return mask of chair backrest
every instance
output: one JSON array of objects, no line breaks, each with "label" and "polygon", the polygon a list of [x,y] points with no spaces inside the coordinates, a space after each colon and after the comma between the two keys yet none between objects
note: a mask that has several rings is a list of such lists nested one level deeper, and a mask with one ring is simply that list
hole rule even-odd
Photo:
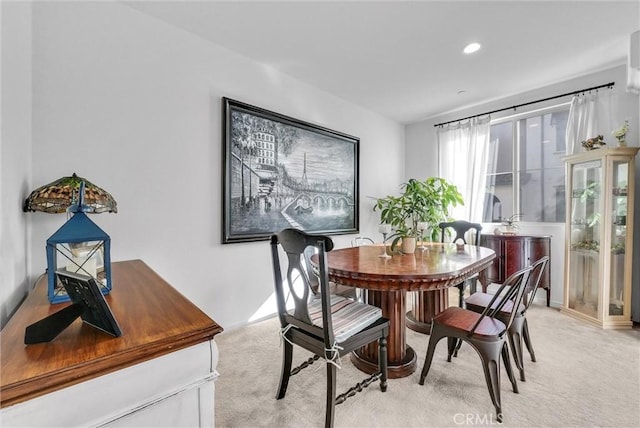
[{"label": "chair backrest", "polygon": [[472,334],[485,317],[494,318],[500,314],[501,318],[504,323],[504,313],[508,312],[509,316],[505,325],[505,330],[502,334],[508,330],[511,325],[519,307],[522,301],[527,283],[534,266],[529,266],[514,273],[507,278],[496,292],[491,300],[487,305],[471,331]]},{"label": "chair backrest", "polygon": [[461,220],[456,221],[446,222],[439,223],[439,227],[441,230],[441,242],[445,242],[445,235],[448,228],[452,228],[456,232],[455,238],[451,241],[454,242],[459,239],[463,239],[464,243],[469,243],[465,237],[468,231],[475,228],[475,242],[471,243],[475,245],[480,245],[480,232],[482,228],[481,224],[477,223],[472,223],[467,221]]},{"label": "chair backrest", "polygon": [[309,285],[311,290],[314,295],[318,295],[320,292],[320,282],[318,277],[314,270],[313,266],[311,262],[311,257],[318,252],[317,248],[313,246],[309,246],[303,251],[304,267],[309,281]]},{"label": "chair backrest", "polygon": [[374,244],[375,242],[372,238],[365,236],[357,236],[351,240],[351,246],[353,247],[357,247],[363,245]]},{"label": "chair backrest", "polygon": [[[324,336],[327,349],[333,346],[334,340],[330,309],[329,283],[327,269],[326,252],[330,251],[335,247],[330,237],[309,234],[296,229],[286,229],[270,237],[275,290],[279,318],[283,329],[291,324],[303,330],[320,337]],[[312,291],[310,277],[315,277],[319,283],[319,293],[321,297],[322,322],[324,326],[320,327],[313,324],[308,306],[310,298],[308,293]],[[318,252],[318,264],[317,275],[310,270],[310,260],[305,255],[305,250],[310,247]],[[294,303],[294,308],[292,314],[287,310],[285,298],[285,287],[288,287],[288,291]],[[279,247],[286,253],[287,259],[281,265]],[[296,287],[298,281],[302,281],[302,287]]]},{"label": "chair backrest", "polygon": [[524,314],[533,301],[536,292],[540,284],[547,265],[550,259],[549,256],[545,256],[534,262],[531,266],[532,270],[527,283],[524,294],[526,296],[524,300],[524,310],[520,313]]}]

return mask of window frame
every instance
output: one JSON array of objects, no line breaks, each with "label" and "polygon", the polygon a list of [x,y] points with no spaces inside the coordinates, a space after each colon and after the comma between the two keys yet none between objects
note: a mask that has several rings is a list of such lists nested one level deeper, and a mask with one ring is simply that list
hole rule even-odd
[{"label": "window frame", "polygon": [[[550,106],[540,108],[521,112],[490,120],[490,133],[493,126],[509,122],[512,123],[513,146],[511,163],[512,169],[510,173],[512,174],[512,199],[513,203],[510,211],[516,215],[521,205],[520,185],[523,168],[520,155],[522,147],[521,140],[521,132],[522,120],[561,111],[568,111],[572,102],[568,101]],[[549,224],[561,224],[564,222],[552,222],[532,220],[527,220],[527,222]],[[487,176],[499,174],[495,172],[487,173]],[[562,151],[553,150],[556,155]],[[565,181],[566,179],[566,170],[565,172]]]}]

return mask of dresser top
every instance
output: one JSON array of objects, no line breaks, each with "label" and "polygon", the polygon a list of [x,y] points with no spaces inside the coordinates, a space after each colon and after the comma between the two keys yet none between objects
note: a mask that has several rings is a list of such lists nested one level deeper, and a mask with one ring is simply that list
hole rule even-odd
[{"label": "dresser top", "polygon": [[112,263],[112,290],[105,298],[122,331],[122,336],[115,338],[85,324],[78,318],[54,339],[47,343],[24,345],[24,336],[26,327],[66,307],[71,303],[50,304],[47,298],[47,278],[43,275],[25,301],[0,333],[0,407],[11,405],[145,361],[184,348],[213,339],[214,335],[223,331],[220,326],[159,276],[141,260],[132,260]]}]

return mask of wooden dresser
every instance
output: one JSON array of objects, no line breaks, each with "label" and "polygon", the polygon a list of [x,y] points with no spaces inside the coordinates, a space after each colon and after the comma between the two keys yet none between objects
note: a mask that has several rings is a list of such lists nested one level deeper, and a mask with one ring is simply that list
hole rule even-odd
[{"label": "wooden dresser", "polygon": [[1,332],[0,417],[4,426],[214,426],[214,393],[218,352],[213,337],[223,329],[159,276],[141,260],[111,263],[113,289],[106,299],[122,331],[122,337],[114,338],[77,320],[50,342],[24,346],[25,327],[65,307],[68,303],[50,305],[47,299],[47,278],[43,277]]},{"label": "wooden dresser", "polygon": [[[497,283],[501,284],[505,279],[513,273],[531,264],[543,256],[550,256],[551,235],[522,235],[520,234],[512,235],[481,234],[480,245],[495,250],[496,256],[491,266],[480,274],[480,279],[483,290],[485,293],[488,283]],[[546,289],[546,303],[548,307],[550,303],[550,277],[551,263],[550,261],[541,281],[540,287]]]}]

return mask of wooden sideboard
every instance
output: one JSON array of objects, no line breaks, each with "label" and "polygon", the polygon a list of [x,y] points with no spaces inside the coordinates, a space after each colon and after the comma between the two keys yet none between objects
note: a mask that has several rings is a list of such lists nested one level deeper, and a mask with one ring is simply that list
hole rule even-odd
[{"label": "wooden sideboard", "polygon": [[[482,234],[479,245],[493,249],[496,253],[496,257],[491,266],[480,274],[480,280],[484,293],[489,283],[503,283],[506,278],[515,272],[531,264],[543,256],[550,256],[551,235],[512,235]],[[546,305],[550,306],[550,276],[551,264],[550,262],[541,280],[540,287],[546,289]]]},{"label": "wooden sideboard", "polygon": [[121,337],[115,338],[85,324],[79,318],[49,343],[24,345],[25,327],[66,307],[68,303],[50,305],[47,299],[47,277],[40,279],[25,301],[0,333],[1,366],[0,377],[0,415],[3,425],[12,426],[146,426],[187,425],[214,426],[214,386],[218,353],[213,337],[223,329],[140,260],[112,263],[112,292],[105,297],[123,333]]}]

